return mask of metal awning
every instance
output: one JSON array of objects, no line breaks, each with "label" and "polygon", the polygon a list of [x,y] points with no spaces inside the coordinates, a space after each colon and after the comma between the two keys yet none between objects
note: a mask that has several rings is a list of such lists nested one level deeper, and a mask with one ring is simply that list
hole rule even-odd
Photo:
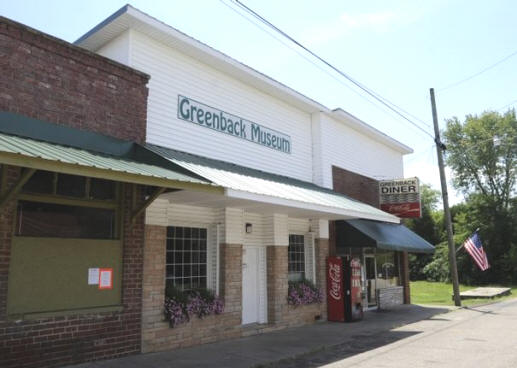
[{"label": "metal awning", "polygon": [[193,174],[196,174],[214,184],[225,188],[225,197],[232,199],[258,202],[274,206],[279,206],[309,210],[332,219],[355,218],[362,218],[390,222],[399,223],[399,218],[382,211],[374,207],[353,199],[329,189],[318,186],[312,183],[248,168],[225,162],[206,158],[146,143],[146,148],[167,159],[171,162],[188,170]]},{"label": "metal awning", "polygon": [[114,155],[110,155],[43,141],[8,134],[0,133],[0,163],[40,170],[45,170],[69,174],[87,176],[132,183],[179,189],[199,190],[219,193],[223,193],[223,188],[201,179],[194,175],[190,175],[181,168],[175,170],[137,161]]},{"label": "metal awning", "polygon": [[369,247],[395,251],[405,251],[415,253],[433,253],[435,249],[430,243],[403,225],[369,220],[354,219],[354,220],[337,221],[335,226],[336,234],[336,245],[338,249],[348,247]]}]

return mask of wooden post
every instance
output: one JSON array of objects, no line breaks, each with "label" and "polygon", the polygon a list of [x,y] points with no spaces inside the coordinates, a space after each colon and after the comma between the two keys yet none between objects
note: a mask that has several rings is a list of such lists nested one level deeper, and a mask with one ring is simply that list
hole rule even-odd
[{"label": "wooden post", "polygon": [[444,212],[447,233],[449,253],[449,265],[452,279],[454,300],[456,306],[461,306],[461,301],[459,291],[459,285],[456,258],[456,253],[453,238],[453,233],[451,216],[449,207],[447,186],[443,158],[443,150],[445,149],[445,145],[441,142],[435,101],[434,89],[432,87],[430,91],[432,111],[435,135],[435,140],[438,160],[442,193]]}]

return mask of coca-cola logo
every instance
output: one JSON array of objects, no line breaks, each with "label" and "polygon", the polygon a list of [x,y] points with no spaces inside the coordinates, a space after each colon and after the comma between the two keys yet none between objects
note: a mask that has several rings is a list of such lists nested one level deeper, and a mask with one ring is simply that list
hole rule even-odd
[{"label": "coca-cola logo", "polygon": [[329,266],[329,278],[330,282],[329,295],[336,300],[340,300],[341,298],[341,290],[340,286],[341,282],[341,272],[339,264],[334,264],[330,263]]},{"label": "coca-cola logo", "polygon": [[402,204],[398,205],[390,205],[389,208],[389,212],[407,212],[411,210],[411,209],[409,204]]}]

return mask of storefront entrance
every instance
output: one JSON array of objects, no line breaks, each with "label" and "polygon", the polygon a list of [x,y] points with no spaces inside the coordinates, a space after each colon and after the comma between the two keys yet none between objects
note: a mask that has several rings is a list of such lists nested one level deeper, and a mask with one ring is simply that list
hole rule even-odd
[{"label": "storefront entrance", "polygon": [[242,324],[259,323],[259,248],[251,246],[243,246],[242,271]]}]

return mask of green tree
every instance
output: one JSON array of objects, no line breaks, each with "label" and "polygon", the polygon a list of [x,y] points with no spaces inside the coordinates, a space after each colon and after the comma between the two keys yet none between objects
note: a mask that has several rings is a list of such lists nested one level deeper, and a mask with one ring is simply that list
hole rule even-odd
[{"label": "green tree", "polygon": [[446,147],[446,162],[453,172],[453,185],[464,193],[467,202],[454,217],[456,240],[460,245],[475,229],[479,228],[484,247],[492,267],[487,272],[480,272],[464,252],[459,253],[458,266],[461,281],[477,283],[500,282],[515,282],[517,278],[517,209],[516,202],[517,158],[517,121],[514,109],[502,115],[496,112],[486,112],[480,115],[468,115],[463,123],[456,118],[448,120],[444,136]]},{"label": "green tree", "polygon": [[[418,218],[405,219],[404,224],[409,228],[432,244],[435,245],[441,242],[440,231],[436,221],[439,221],[440,215],[437,210],[439,202],[440,192],[431,188],[428,184],[423,184],[420,186],[421,196],[421,212],[422,216]],[[410,280],[419,280],[426,279],[426,276],[423,271],[425,266],[433,259],[433,255],[427,254],[410,254],[409,258],[410,272]]]}]

